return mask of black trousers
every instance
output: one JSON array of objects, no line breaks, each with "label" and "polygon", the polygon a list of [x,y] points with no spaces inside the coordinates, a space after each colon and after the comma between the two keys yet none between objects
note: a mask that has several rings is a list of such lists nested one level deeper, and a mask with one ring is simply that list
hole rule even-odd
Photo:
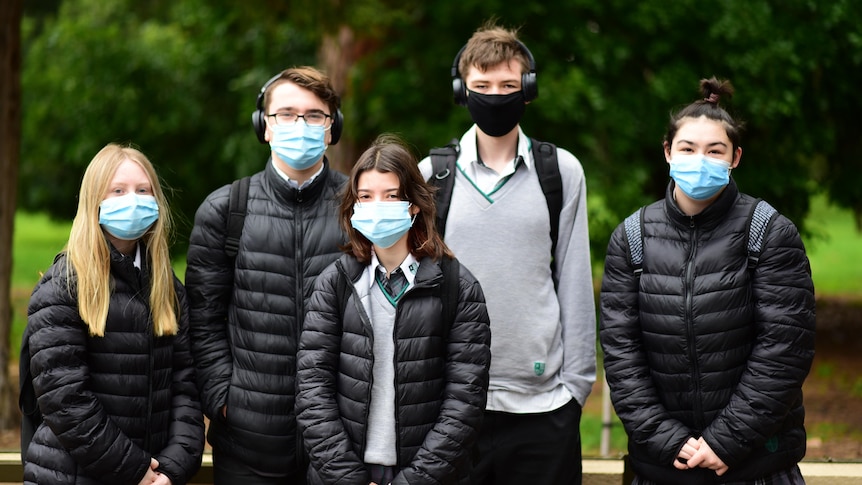
[{"label": "black trousers", "polygon": [[213,451],[213,479],[214,485],[305,485],[306,481],[306,475],[304,470],[288,476],[269,476],[263,475],[257,472],[244,463],[231,456],[226,455],[215,449]]},{"label": "black trousers", "polygon": [[566,485],[580,485],[582,481],[582,463],[580,431],[581,406],[574,398],[569,403],[552,412],[533,414],[515,414],[486,411],[476,446],[472,481],[472,485],[543,484]]}]

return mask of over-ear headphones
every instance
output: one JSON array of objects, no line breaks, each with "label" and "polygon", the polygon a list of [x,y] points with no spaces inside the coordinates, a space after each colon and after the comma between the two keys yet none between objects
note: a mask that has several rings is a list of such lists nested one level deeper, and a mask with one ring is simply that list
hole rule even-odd
[{"label": "over-ear headphones", "polygon": [[[267,81],[262,87],[257,95],[256,104],[256,109],[252,114],[252,121],[255,133],[258,139],[261,144],[266,144],[265,136],[266,124],[265,120],[266,116],[264,104],[265,94],[270,85],[282,77],[282,73],[279,73]],[[330,145],[335,145],[341,137],[344,122],[342,113],[338,107],[332,116],[332,123],[330,129],[331,138]]]},{"label": "over-ear headphones", "polygon": [[[534,57],[526,46],[520,41],[516,41],[528,61],[529,71],[522,74],[522,91],[527,102],[534,100],[538,95],[538,87],[536,79],[536,67]],[[466,85],[459,71],[459,65],[461,56],[467,45],[465,44],[458,52],[453,62],[451,71],[454,101],[457,105],[466,106],[467,102],[467,93]]]}]

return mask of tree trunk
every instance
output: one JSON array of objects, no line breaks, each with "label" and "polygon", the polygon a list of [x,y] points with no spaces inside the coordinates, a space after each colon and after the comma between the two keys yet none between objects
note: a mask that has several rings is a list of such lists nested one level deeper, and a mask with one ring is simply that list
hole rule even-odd
[{"label": "tree trunk", "polygon": [[[323,71],[329,76],[332,83],[342,100],[342,106],[345,98],[351,94],[347,92],[349,70],[355,61],[354,34],[350,27],[343,25],[337,29],[335,34],[325,34],[318,54]],[[358,140],[345,129],[344,134],[336,145],[327,149],[327,156],[331,163],[333,168],[346,174],[350,171],[358,155],[356,144]],[[347,113],[345,117],[345,125],[349,126],[354,122]]]},{"label": "tree trunk", "polygon": [[20,415],[17,408],[17,376],[10,376],[10,333],[12,322],[11,293],[12,258],[12,240],[16,205],[21,126],[21,93],[20,84],[21,62],[21,25],[23,0],[1,0],[0,5],[0,361],[6,371],[0,373],[0,429],[10,429],[19,425]]}]

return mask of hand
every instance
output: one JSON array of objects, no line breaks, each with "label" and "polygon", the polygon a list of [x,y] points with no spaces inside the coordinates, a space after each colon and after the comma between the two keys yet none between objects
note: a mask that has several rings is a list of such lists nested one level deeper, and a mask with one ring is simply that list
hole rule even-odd
[{"label": "hand", "polygon": [[699,449],[700,443],[691,436],[682,447],[673,463],[674,467],[682,471],[693,467],[689,465],[689,461]]},{"label": "hand", "polygon": [[157,473],[157,478],[155,482],[152,483],[155,485],[172,485],[172,482],[168,476],[162,473]]},{"label": "hand", "polygon": [[151,458],[150,466],[147,470],[143,478],[140,480],[138,485],[148,485],[157,483],[157,481],[159,474],[155,471],[159,464],[155,458]]},{"label": "hand", "polygon": [[717,476],[721,476],[728,470],[728,466],[718,457],[705,440],[702,437],[698,439],[699,448],[695,454],[688,460],[688,466],[692,468],[697,466],[714,470]]},{"label": "hand", "polygon": [[221,409],[221,413],[224,419],[225,417],[226,419],[226,413],[227,407],[225,404]]}]

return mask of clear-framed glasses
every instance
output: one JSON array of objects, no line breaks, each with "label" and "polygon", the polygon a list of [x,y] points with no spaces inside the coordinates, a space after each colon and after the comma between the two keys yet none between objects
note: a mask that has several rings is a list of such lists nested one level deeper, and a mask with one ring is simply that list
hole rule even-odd
[{"label": "clear-framed glasses", "polygon": [[266,115],[270,118],[274,120],[276,125],[283,125],[287,126],[294,125],[301,117],[307,126],[324,127],[329,127],[332,117],[329,115],[319,111],[311,111],[302,115],[290,112],[280,112]]}]

